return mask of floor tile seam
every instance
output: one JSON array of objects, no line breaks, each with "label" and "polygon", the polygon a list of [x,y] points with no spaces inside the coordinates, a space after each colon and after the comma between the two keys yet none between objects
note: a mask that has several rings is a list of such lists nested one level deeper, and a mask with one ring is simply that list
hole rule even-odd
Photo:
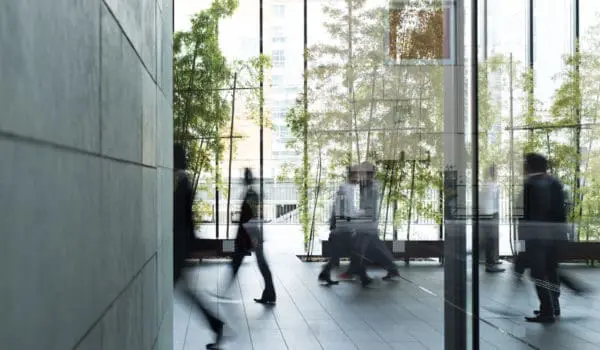
[{"label": "floor tile seam", "polygon": [[[319,339],[314,333],[303,313],[301,311],[289,290],[285,284],[280,278],[278,273],[272,273],[279,282],[279,285],[283,286],[289,298],[292,302],[296,310],[304,322],[308,329],[309,329],[312,336],[322,349],[324,349],[324,348]],[[276,320],[278,319],[277,315],[275,315]],[[279,321],[277,321],[278,323],[278,327],[279,325]],[[283,337],[283,333],[282,331],[282,335]],[[285,342],[285,338],[284,336],[284,340]],[[281,327],[280,330],[281,332]]]},{"label": "floor tile seam", "polygon": [[[301,283],[305,285],[305,287],[317,301],[323,310],[331,317],[333,321],[341,330],[345,335],[352,343],[358,349],[358,345],[353,341],[351,337],[349,337],[347,331],[343,329],[337,321],[332,315],[330,311],[324,306],[320,299],[316,297],[311,288],[309,288],[304,280],[301,280]],[[381,337],[381,335],[375,331],[371,325],[363,321],[364,324],[379,336],[381,340],[391,347],[391,345]],[[334,293],[335,294],[334,298],[341,300],[340,296]],[[311,275],[313,275],[313,279],[317,277],[311,269]],[[351,311],[354,315],[358,317],[358,316],[352,309]]]},{"label": "floor tile seam", "polygon": [[[255,345],[255,341],[251,331],[250,324],[246,307],[246,306],[242,301],[242,306],[244,314],[244,318],[246,326],[246,330],[247,330],[252,348],[254,349]],[[241,301],[245,296],[239,280],[237,277],[234,283],[235,283],[235,285],[239,290]]]}]

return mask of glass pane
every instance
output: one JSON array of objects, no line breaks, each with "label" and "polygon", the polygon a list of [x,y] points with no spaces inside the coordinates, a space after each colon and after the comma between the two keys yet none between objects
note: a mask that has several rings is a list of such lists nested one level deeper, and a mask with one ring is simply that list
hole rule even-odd
[{"label": "glass pane", "polygon": [[573,51],[572,8],[573,0],[562,0],[540,1],[538,0],[534,2],[534,13],[535,17],[534,22],[534,56],[535,78],[535,97],[540,101],[540,108],[539,113],[541,118],[547,118],[548,112],[554,92],[559,86],[560,82],[556,80],[556,75],[560,73],[564,66],[564,57]]}]

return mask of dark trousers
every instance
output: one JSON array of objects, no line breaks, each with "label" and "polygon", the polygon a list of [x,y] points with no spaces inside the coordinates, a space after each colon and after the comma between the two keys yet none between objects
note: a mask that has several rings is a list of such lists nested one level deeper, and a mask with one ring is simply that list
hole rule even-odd
[{"label": "dark trousers", "polygon": [[[543,266],[537,262],[545,259],[547,264],[548,264],[545,269],[548,277],[548,282],[552,285],[551,292],[553,310],[555,314],[560,313],[560,305],[559,301],[560,293],[560,285],[563,285],[569,289],[576,293],[583,293],[586,289],[579,281],[558,269],[558,261],[557,256],[558,252],[555,247],[549,246],[549,257],[540,258],[540,253],[531,255],[526,252],[522,252],[518,254],[515,263],[515,272],[522,275],[528,267],[535,266],[535,275],[538,276],[542,273],[538,271],[543,270]],[[541,290],[538,292],[538,285],[536,282],[536,291],[538,294],[538,299],[541,293],[544,298],[544,294]],[[534,275],[534,269],[532,269],[532,278]],[[542,302],[540,298],[540,300],[540,305]]]},{"label": "dark trousers", "polygon": [[322,273],[330,279],[330,273],[332,268],[339,266],[339,260],[343,255],[350,254],[350,266],[347,273],[356,274],[364,281],[369,279],[366,273],[366,269],[363,263],[361,265],[361,260],[355,245],[356,243],[352,231],[339,230],[334,233],[330,234],[329,239],[331,243],[330,258],[327,263],[323,267]]},{"label": "dark trousers", "polygon": [[206,307],[205,301],[200,298],[191,288],[189,279],[185,275],[185,273],[179,273],[177,279],[176,284],[181,290],[183,295],[205,318],[209,324],[213,332],[218,333],[220,332],[222,328],[224,323],[212,312]]},{"label": "dark trousers", "polygon": [[[276,297],[272,276],[270,269],[264,254],[264,245],[261,241],[254,250],[260,272],[264,279],[265,287],[262,294],[261,299],[271,301],[275,301]],[[231,266],[232,270],[232,274],[228,288],[230,287],[237,276],[240,267],[246,255],[246,250],[237,247],[232,258]]]},{"label": "dark trousers", "polygon": [[486,265],[493,265],[498,258],[498,245],[499,231],[498,212],[489,216],[481,217],[480,222],[481,232],[483,236],[483,243],[485,255],[485,259]]},{"label": "dark trousers", "polygon": [[378,264],[384,268],[389,272],[397,272],[397,266],[395,265],[393,256],[383,241],[379,237],[377,234],[367,233],[362,234],[358,234],[356,245],[360,259],[360,266],[364,267],[365,263],[369,262]]},{"label": "dark trousers", "polygon": [[540,302],[540,314],[544,316],[551,316],[560,312],[560,306],[559,302],[560,292],[560,277],[558,271],[558,263],[556,247],[552,242],[527,242],[526,253],[527,264],[531,270],[531,275],[535,283],[535,287],[538,298]]}]

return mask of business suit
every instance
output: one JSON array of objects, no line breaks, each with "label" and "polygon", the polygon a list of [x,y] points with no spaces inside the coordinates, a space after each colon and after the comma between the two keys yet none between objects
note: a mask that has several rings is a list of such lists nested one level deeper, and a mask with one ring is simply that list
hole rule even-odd
[{"label": "business suit", "polygon": [[177,170],[174,174],[174,192],[173,203],[174,207],[173,216],[173,266],[174,286],[180,286],[183,294],[202,314],[208,322],[211,328],[216,335],[216,339],[215,343],[208,344],[206,349],[218,349],[222,338],[224,323],[206,307],[205,302],[196,294],[192,290],[189,285],[189,281],[185,279],[185,262],[194,248],[197,242],[194,232],[192,210],[193,196],[190,182],[186,173],[182,170]]},{"label": "business suit", "polygon": [[371,221],[369,225],[358,232],[357,247],[358,247],[362,265],[364,265],[364,261],[374,262],[385,268],[389,272],[383,279],[389,279],[399,275],[397,267],[392,254],[379,236],[379,208],[380,188],[377,182],[370,178],[365,181],[361,181],[360,188],[361,197],[360,198],[360,207],[364,212],[366,217]]},{"label": "business suit", "polygon": [[[260,303],[275,303],[276,299],[276,295],[273,282],[272,275],[264,254],[264,241],[261,233],[260,237],[252,237],[248,231],[244,226],[252,220],[258,218],[258,209],[259,197],[255,190],[249,186],[247,191],[243,200],[240,216],[240,222],[235,241],[235,249],[231,264],[232,274],[228,288],[231,286],[237,275],[244,258],[250,250],[254,250],[260,272],[263,277],[265,285],[261,298],[253,300]],[[253,243],[253,238],[257,241]]]},{"label": "business suit", "polygon": [[528,176],[524,183],[523,198],[523,215],[519,222],[519,235],[525,237],[525,253],[521,255],[517,265],[518,270],[528,266],[531,270],[531,275],[535,282],[537,295],[540,302],[540,308],[537,317],[527,318],[531,322],[552,322],[555,315],[560,314],[559,295],[558,252],[556,243],[559,238],[548,229],[551,225],[564,224],[567,219],[563,187],[560,181],[551,175],[544,173],[533,173]]},{"label": "business suit", "polygon": [[369,284],[371,280],[368,276],[364,267],[359,264],[360,260],[356,253],[354,235],[353,220],[359,216],[359,212],[354,205],[354,187],[352,183],[344,183],[337,191],[330,218],[330,231],[329,240],[331,248],[330,260],[324,265],[322,270],[318,277],[319,280],[327,282],[329,284],[336,284],[339,282],[331,280],[331,269],[335,266],[339,266],[339,260],[343,253],[349,251],[351,255],[351,260],[350,269],[357,273],[360,277],[363,285]]}]

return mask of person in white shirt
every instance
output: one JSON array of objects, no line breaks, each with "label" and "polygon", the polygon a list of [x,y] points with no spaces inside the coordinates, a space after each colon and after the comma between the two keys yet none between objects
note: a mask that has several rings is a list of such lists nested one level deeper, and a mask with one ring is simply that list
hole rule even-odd
[{"label": "person in white shirt", "polygon": [[358,180],[358,173],[354,167],[348,169],[348,177],[346,182],[340,186],[336,194],[330,220],[330,232],[329,240],[331,248],[330,260],[324,265],[322,270],[317,279],[330,285],[339,283],[331,279],[331,269],[336,266],[339,266],[339,258],[346,252],[351,252],[351,266],[357,266],[356,273],[360,276],[362,284],[366,286],[372,282],[366,273],[366,269],[358,264],[358,261],[354,247],[354,237],[356,222],[360,217],[364,216],[364,212],[356,207],[355,202],[355,191]]},{"label": "person in white shirt", "polygon": [[502,272],[506,270],[496,266],[497,256],[496,252],[498,247],[499,233],[499,187],[496,176],[496,167],[493,165],[487,169],[486,177],[480,189],[479,204],[479,211],[481,226],[481,236],[483,239],[485,255],[486,272],[493,273]]},{"label": "person in white shirt", "polygon": [[399,276],[398,269],[394,261],[394,257],[383,241],[380,239],[378,226],[379,220],[379,199],[381,195],[381,190],[379,185],[375,178],[375,167],[371,163],[366,162],[359,164],[356,168],[360,178],[360,207],[363,212],[364,220],[355,227],[356,233],[356,246],[359,252],[360,258],[355,264],[351,265],[346,275],[351,275],[355,270],[360,271],[365,268],[365,262],[371,262],[379,265],[386,269],[388,273],[383,279],[388,280]]}]

